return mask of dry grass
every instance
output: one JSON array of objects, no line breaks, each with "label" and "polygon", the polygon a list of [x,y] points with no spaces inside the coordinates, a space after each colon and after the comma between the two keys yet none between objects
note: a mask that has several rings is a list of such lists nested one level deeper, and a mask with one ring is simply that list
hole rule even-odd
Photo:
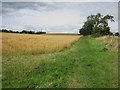
[{"label": "dry grass", "polygon": [[37,53],[41,54],[44,53],[55,52],[63,50],[63,49],[68,47],[70,46],[80,38],[80,36],[78,35],[44,35],[46,34],[42,35],[36,35],[24,34],[20,34],[6,33],[2,33],[2,53],[5,54],[12,54],[19,53],[26,54],[24,53],[39,54]]},{"label": "dry grass", "polygon": [[103,42],[104,44],[105,42],[106,48],[112,47],[113,49],[113,51],[118,51],[118,48],[120,48],[120,42],[119,44],[120,38],[120,37],[114,36],[103,36],[96,39],[99,40]]}]

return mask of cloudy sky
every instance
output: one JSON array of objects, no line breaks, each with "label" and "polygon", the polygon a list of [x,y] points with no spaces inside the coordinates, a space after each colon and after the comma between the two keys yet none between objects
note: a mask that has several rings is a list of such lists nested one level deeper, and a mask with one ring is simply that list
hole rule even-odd
[{"label": "cloudy sky", "polygon": [[[53,1],[49,2],[27,2],[6,2],[9,0],[4,0],[4,2],[2,2],[2,6],[0,4],[0,6],[2,9],[2,28],[11,29],[17,31],[17,30],[22,31],[23,29],[28,30],[40,31],[42,30],[47,32],[48,33],[52,32],[57,33],[78,33],[78,31],[82,26],[86,20],[86,17],[92,14],[100,13],[104,15],[109,14],[114,16],[115,22],[109,23],[111,28],[111,31],[118,31],[118,4],[117,0],[113,0],[117,2],[113,2],[106,2],[86,2],[90,0],[88,0],[85,2],[57,2]],[[11,0],[13,1],[15,0]]]}]

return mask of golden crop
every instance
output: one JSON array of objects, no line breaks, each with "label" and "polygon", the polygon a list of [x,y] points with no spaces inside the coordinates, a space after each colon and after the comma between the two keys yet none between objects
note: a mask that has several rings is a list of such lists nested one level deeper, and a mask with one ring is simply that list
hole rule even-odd
[{"label": "golden crop", "polygon": [[67,47],[71,46],[74,42],[78,40],[81,37],[78,35],[49,35],[45,34],[39,35],[23,34],[19,34],[7,33],[2,33],[2,53],[4,54],[23,53],[21,54],[28,53],[35,54],[39,53],[40,54],[44,53],[48,53],[60,51]]}]

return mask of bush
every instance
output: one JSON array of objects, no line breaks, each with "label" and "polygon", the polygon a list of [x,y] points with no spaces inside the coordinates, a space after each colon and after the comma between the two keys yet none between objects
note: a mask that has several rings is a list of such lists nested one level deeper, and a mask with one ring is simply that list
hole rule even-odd
[{"label": "bush", "polygon": [[90,36],[95,37],[100,37],[102,35],[98,33],[94,33],[96,34],[93,34]]}]

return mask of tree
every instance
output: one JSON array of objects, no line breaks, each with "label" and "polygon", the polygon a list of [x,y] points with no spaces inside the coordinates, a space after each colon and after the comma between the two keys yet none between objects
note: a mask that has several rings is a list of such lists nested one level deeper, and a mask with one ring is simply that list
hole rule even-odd
[{"label": "tree", "polygon": [[80,34],[83,35],[84,35],[84,29],[82,27],[79,31]]},{"label": "tree", "polygon": [[2,29],[2,32],[10,32],[6,29]]},{"label": "tree", "polygon": [[118,36],[120,35],[119,32],[117,32],[113,35]]},{"label": "tree", "polygon": [[102,35],[107,35],[111,34],[110,29],[110,27],[108,25],[108,21],[109,19],[112,23],[114,20],[113,19],[114,17],[110,15],[108,15],[104,16],[99,13],[95,14],[97,15],[91,15],[87,17],[87,21],[83,23],[85,24],[83,26],[79,31],[79,33],[83,35],[95,35],[93,34]]}]

